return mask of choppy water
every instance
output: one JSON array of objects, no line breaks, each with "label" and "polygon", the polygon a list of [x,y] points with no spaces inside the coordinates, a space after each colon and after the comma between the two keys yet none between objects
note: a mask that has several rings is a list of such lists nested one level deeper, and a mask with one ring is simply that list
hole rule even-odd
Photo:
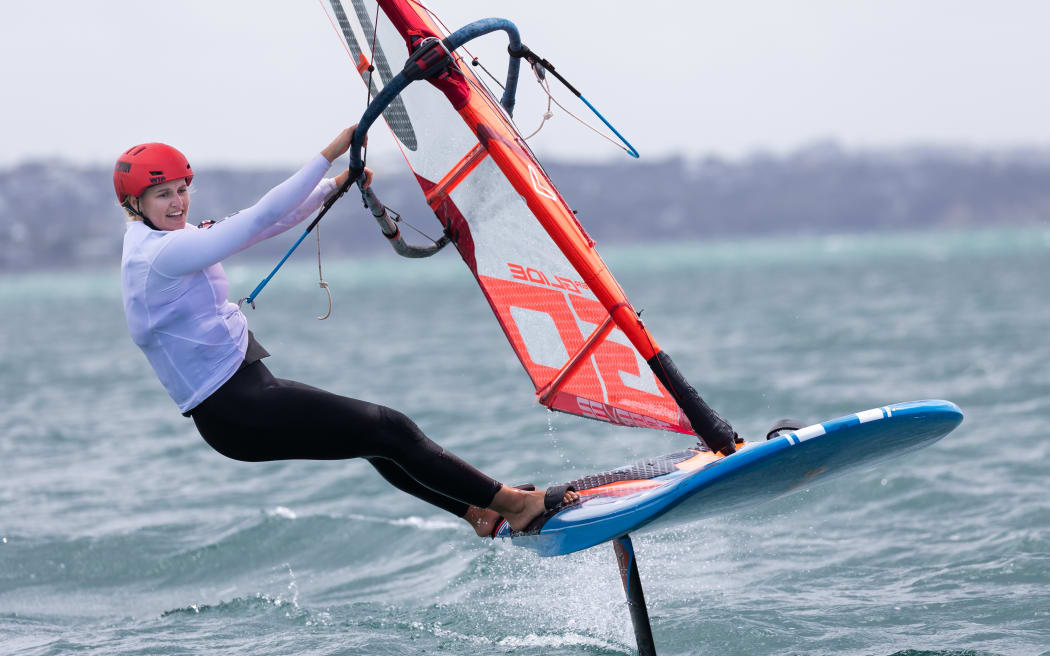
[{"label": "choppy water", "polygon": [[[954,435],[914,457],[728,518],[635,537],[660,654],[1050,654],[1050,303],[1050,230],[756,241],[602,251],[648,324],[700,391],[745,434],[756,435],[781,415],[816,421],[904,399],[947,398],[961,405],[967,418]],[[0,654],[629,654],[635,644],[611,549],[605,546],[554,560],[474,538],[466,525],[388,487],[364,461],[239,464],[212,452],[170,402],[125,331],[116,269],[0,277]],[[336,315],[324,323],[312,319],[326,304],[306,255],[272,282],[249,319],[277,374],[402,408],[436,439],[501,480],[544,484],[681,447],[685,438],[610,427],[537,409],[527,380],[459,259],[450,253],[427,262],[380,259],[326,264],[336,298]],[[242,263],[228,268],[236,291],[247,292],[268,266]]]}]

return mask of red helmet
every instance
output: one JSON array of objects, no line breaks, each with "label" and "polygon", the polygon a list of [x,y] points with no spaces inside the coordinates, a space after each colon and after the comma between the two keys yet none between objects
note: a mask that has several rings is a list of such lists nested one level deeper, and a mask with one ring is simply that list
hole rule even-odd
[{"label": "red helmet", "polygon": [[178,150],[166,144],[153,142],[135,146],[127,150],[118,158],[114,171],[114,187],[119,202],[123,203],[128,195],[140,197],[145,189],[151,186],[175,179],[185,178],[187,185],[191,183],[193,176],[193,171],[185,156]]}]

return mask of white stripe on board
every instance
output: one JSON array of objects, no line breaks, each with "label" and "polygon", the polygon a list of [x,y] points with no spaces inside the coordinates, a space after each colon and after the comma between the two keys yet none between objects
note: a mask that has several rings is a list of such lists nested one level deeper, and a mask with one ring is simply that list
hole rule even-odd
[{"label": "white stripe on board", "polygon": [[856,413],[860,423],[866,423],[873,420],[882,419],[884,415],[882,408],[878,408]]},{"label": "white stripe on board", "polygon": [[802,429],[794,433],[799,442],[807,440],[825,434],[825,430],[822,424],[816,424]]}]

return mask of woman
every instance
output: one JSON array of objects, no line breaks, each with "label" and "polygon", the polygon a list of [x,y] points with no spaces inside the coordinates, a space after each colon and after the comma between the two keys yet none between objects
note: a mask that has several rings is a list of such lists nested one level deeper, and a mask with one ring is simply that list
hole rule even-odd
[{"label": "woman", "polygon": [[386,407],[329,393],[297,382],[274,378],[261,360],[269,355],[247,328],[245,315],[227,299],[229,284],[220,263],[226,257],[295,226],[320,207],[346,180],[347,171],[332,179],[323,179],[332,162],[348,150],[355,126],[345,130],[294,175],[267,193],[257,204],[208,227],[187,225],[193,170],[178,150],[156,142],[130,148],[118,159],[113,176],[116,194],[129,219],[123,244],[122,277],[125,313],[131,335],[184,415],[192,417],[201,435],[217,452],[234,459],[252,462],[287,459],[338,459],[364,457],[394,486],[469,521],[479,536],[492,535],[503,516],[514,529],[522,530],[545,511],[580,497],[565,485],[544,492],[503,486],[428,439],[407,416]]}]

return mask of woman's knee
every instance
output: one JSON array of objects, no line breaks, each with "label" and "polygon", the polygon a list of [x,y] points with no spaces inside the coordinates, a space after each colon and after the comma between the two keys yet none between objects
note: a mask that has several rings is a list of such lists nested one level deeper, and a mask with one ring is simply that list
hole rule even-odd
[{"label": "woman's knee", "polygon": [[405,414],[395,409],[384,406],[379,406],[380,416],[382,420],[384,429],[388,432],[402,434],[422,434],[415,422]]},{"label": "woman's knee", "polygon": [[397,446],[404,448],[418,449],[422,445],[430,443],[430,440],[426,437],[413,420],[402,412],[380,405],[380,414],[382,418],[384,437]]}]

